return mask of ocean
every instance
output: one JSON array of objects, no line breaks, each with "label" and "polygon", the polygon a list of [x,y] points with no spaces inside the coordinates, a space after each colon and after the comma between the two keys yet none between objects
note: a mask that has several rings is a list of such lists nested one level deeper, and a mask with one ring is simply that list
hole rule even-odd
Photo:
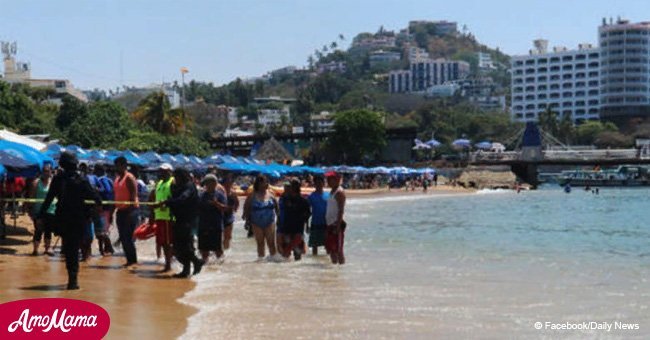
[{"label": "ocean", "polygon": [[[199,309],[190,319],[184,339],[209,338],[373,338],[425,339],[438,338],[646,338],[650,337],[650,229],[647,222],[650,209],[650,191],[643,189],[601,189],[599,196],[577,189],[566,195],[558,186],[517,194],[511,191],[482,191],[471,194],[443,195],[415,195],[349,199],[346,214],[346,266],[330,265],[327,257],[307,255],[301,262],[275,263],[256,263],[255,241],[246,238],[241,223],[236,224],[232,249],[223,265],[211,264],[194,279],[198,285],[180,300]],[[610,330],[593,329],[607,323],[614,325]],[[626,323],[636,330],[621,329]]]}]

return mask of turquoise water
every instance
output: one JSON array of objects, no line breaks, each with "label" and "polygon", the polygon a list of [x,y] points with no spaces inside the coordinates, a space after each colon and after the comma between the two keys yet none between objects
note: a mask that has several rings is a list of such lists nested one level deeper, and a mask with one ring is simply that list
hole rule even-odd
[{"label": "turquoise water", "polygon": [[[511,191],[456,195],[427,195],[350,199],[346,213],[349,226],[346,237],[347,265],[340,267],[331,266],[324,256],[308,257],[301,262],[256,264],[253,242],[245,238],[241,229],[237,228],[232,252],[223,266],[210,266],[205,273],[196,277],[198,284],[182,301],[198,308],[200,312],[191,318],[186,338],[214,336],[263,337],[347,338],[513,337],[646,338],[650,335],[650,228],[647,222],[650,209],[650,189],[603,189],[599,196],[579,190],[567,195],[556,187],[517,194]],[[536,330],[535,322],[578,323],[591,321],[639,323],[639,330]]]}]

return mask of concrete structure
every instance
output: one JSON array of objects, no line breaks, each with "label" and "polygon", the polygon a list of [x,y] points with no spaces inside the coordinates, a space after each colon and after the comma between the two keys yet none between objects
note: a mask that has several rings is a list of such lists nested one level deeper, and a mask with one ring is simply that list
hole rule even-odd
[{"label": "concrete structure", "polygon": [[409,62],[413,62],[419,60],[425,60],[430,59],[430,56],[428,52],[424,49],[418,47],[412,46],[411,45],[408,49],[408,56]]},{"label": "concrete structure", "polygon": [[600,49],[588,44],[580,44],[578,50],[569,50],[564,47],[555,47],[552,51],[548,51],[548,42],[544,40],[536,40],[534,49],[527,55],[511,57],[512,89],[512,107],[511,114],[513,120],[522,122],[537,121],[539,113],[543,112],[549,108],[558,113],[560,118],[569,115],[574,122],[598,119],[600,106]]},{"label": "concrete structure", "polygon": [[86,95],[82,92],[76,89],[68,80],[62,79],[33,79],[31,76],[31,64],[24,62],[17,62],[15,58],[17,51],[17,46],[16,42],[11,43],[7,42],[0,42],[0,48],[3,54],[4,74],[0,79],[10,84],[25,84],[34,87],[52,89],[55,95],[48,100],[57,104],[61,104],[61,99],[63,95],[70,95],[84,102],[88,101]]},{"label": "concrete structure", "polygon": [[237,109],[236,107],[228,107],[230,106],[226,107],[227,111],[227,115],[229,124],[234,125],[238,123],[239,121]]},{"label": "concrete structure", "polygon": [[409,31],[412,35],[413,32],[411,31],[413,26],[427,25],[431,25],[434,27],[436,35],[446,35],[458,33],[457,22],[452,22],[444,20],[435,21],[419,20],[409,21]]},{"label": "concrete structure", "polygon": [[487,71],[492,70],[496,68],[490,54],[482,52],[477,52],[478,66],[479,70],[483,71]]},{"label": "concrete structure", "polygon": [[601,52],[601,68],[600,77],[601,89],[601,118],[612,119],[623,119],[631,117],[650,117],[650,60],[649,56],[650,40],[650,22],[631,23],[627,20],[623,20],[619,18],[616,22],[603,20],[602,24],[598,29]]},{"label": "concrete structure", "polygon": [[384,64],[389,64],[401,60],[401,53],[381,50],[370,52],[369,61],[371,67]]},{"label": "concrete structure", "polygon": [[[432,60],[430,59],[419,59],[411,62],[409,69],[406,74],[403,70],[391,71],[389,75],[389,93],[401,93],[416,92],[425,93],[431,86],[444,84],[445,82],[462,79],[468,76],[470,72],[470,66],[467,62],[461,61],[451,61],[443,59]],[[405,82],[409,85],[404,87]]]},{"label": "concrete structure", "polygon": [[333,61],[331,62],[318,64],[317,66],[317,70],[319,74],[327,72],[329,72],[344,73],[347,69],[345,62],[339,61]]},{"label": "concrete structure", "polygon": [[334,122],[333,115],[327,111],[323,111],[319,114],[314,114],[310,116],[310,132],[325,132],[332,131],[334,126]]},{"label": "concrete structure", "polygon": [[351,48],[364,49],[374,50],[377,49],[384,49],[391,48],[396,46],[396,37],[389,35],[375,35],[375,36],[363,39],[358,40],[353,42]]},{"label": "concrete structure", "polygon": [[450,97],[459,92],[461,88],[460,85],[450,82],[444,84],[438,85],[433,85],[426,89],[426,96],[429,97],[439,98],[446,97]]},{"label": "concrete structure", "polygon": [[273,125],[279,125],[284,121],[288,123],[290,122],[290,111],[288,106],[283,107],[285,108],[279,109],[262,109],[258,110],[258,123],[266,127]]},{"label": "concrete structure", "polygon": [[506,97],[503,95],[499,96],[477,96],[468,98],[469,102],[477,107],[483,111],[495,111],[504,112],[507,110],[506,103]]}]

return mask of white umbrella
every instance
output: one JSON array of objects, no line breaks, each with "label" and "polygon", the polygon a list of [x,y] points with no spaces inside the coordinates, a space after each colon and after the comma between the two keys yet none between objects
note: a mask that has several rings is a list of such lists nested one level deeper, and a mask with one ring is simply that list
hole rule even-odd
[{"label": "white umbrella", "polygon": [[46,144],[28,137],[17,134],[5,129],[0,130],[0,140],[5,140],[16,143],[25,145],[40,151],[44,151],[47,146]]}]

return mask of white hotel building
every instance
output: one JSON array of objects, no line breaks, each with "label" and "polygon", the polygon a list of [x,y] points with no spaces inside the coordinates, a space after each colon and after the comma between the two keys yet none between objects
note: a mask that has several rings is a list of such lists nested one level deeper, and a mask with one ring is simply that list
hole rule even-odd
[{"label": "white hotel building", "polygon": [[512,57],[511,63],[512,81],[512,108],[511,112],[513,121],[537,121],[539,114],[550,108],[557,113],[559,118],[569,115],[574,122],[599,119],[600,101],[600,49],[589,44],[580,44],[578,50],[569,50],[563,47],[555,47],[552,52],[547,50],[548,44],[547,40],[536,40],[534,49],[527,55]]}]

